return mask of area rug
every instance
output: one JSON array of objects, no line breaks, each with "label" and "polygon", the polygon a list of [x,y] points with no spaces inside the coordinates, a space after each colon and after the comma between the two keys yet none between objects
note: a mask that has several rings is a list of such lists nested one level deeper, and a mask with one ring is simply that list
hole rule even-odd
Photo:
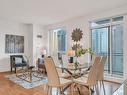
[{"label": "area rug", "polygon": [[18,77],[17,78],[15,74],[12,75],[10,75],[6,76],[6,78],[21,86],[27,89],[33,88],[47,83],[47,77],[45,77],[41,78],[41,79],[34,76],[32,76],[32,82],[31,83],[24,80]]}]

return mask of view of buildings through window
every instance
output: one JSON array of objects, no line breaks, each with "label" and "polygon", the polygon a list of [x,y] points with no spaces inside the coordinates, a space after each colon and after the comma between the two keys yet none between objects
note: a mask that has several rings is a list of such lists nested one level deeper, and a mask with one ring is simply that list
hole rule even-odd
[{"label": "view of buildings through window", "polygon": [[51,55],[57,55],[59,53],[64,53],[66,50],[66,30],[62,28],[58,28],[60,29],[55,29],[50,31],[49,34],[49,40],[50,52],[51,50],[53,54]]},{"label": "view of buildings through window", "polygon": [[118,16],[120,17],[115,17],[107,19],[96,21],[91,22],[91,26],[92,40],[92,49],[95,53],[99,55],[108,56],[108,59],[105,65],[105,71],[109,74],[113,76],[115,75],[119,75],[122,76],[123,74],[123,16]]}]

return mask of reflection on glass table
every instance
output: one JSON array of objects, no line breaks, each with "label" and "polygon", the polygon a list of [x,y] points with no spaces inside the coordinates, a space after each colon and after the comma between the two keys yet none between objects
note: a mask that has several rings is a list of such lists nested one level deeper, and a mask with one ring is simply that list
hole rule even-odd
[{"label": "reflection on glass table", "polygon": [[126,79],[123,83],[112,95],[127,95],[127,81]]},{"label": "reflection on glass table", "polygon": [[[88,68],[89,67],[84,64],[79,64],[75,69],[74,63],[68,63],[70,64],[57,65],[56,64],[56,68],[57,68],[61,69],[65,71],[71,75],[71,77],[76,78],[77,78],[83,75],[84,73],[85,75],[85,70],[86,72]],[[63,73],[64,73],[64,72],[63,71]]]}]

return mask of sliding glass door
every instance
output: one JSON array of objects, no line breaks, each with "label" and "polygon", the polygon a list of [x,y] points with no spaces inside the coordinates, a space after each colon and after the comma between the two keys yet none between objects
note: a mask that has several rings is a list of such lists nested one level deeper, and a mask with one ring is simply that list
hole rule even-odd
[{"label": "sliding glass door", "polygon": [[95,22],[94,22],[90,25],[92,26],[91,30],[92,36],[91,35],[92,39],[92,49],[95,53],[99,55],[106,56],[108,57],[107,61],[105,65],[105,72],[113,76],[114,76],[118,75],[123,76],[123,25],[122,23],[123,17],[115,17],[117,18],[106,19],[108,20],[103,20]]},{"label": "sliding glass door", "polygon": [[112,57],[111,55],[112,59],[111,57],[112,61],[111,59],[112,67],[112,74],[124,75],[123,74],[123,26],[121,25],[113,25],[112,28]]},{"label": "sliding glass door", "polygon": [[[100,28],[92,29],[92,50],[93,50],[95,54],[103,56],[109,56],[109,53],[110,52],[109,47],[109,27],[104,27]],[[108,57],[107,61],[105,65],[105,71],[111,72],[110,71],[110,64],[109,57]]]}]

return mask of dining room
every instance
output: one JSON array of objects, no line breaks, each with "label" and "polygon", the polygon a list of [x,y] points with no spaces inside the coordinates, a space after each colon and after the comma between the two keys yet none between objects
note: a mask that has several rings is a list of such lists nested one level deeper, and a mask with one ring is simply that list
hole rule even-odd
[{"label": "dining room", "polygon": [[0,95],[127,95],[127,45],[126,41],[127,29],[127,0],[97,0],[93,1],[89,0],[54,0],[50,1],[38,0],[0,0],[0,54]]}]

